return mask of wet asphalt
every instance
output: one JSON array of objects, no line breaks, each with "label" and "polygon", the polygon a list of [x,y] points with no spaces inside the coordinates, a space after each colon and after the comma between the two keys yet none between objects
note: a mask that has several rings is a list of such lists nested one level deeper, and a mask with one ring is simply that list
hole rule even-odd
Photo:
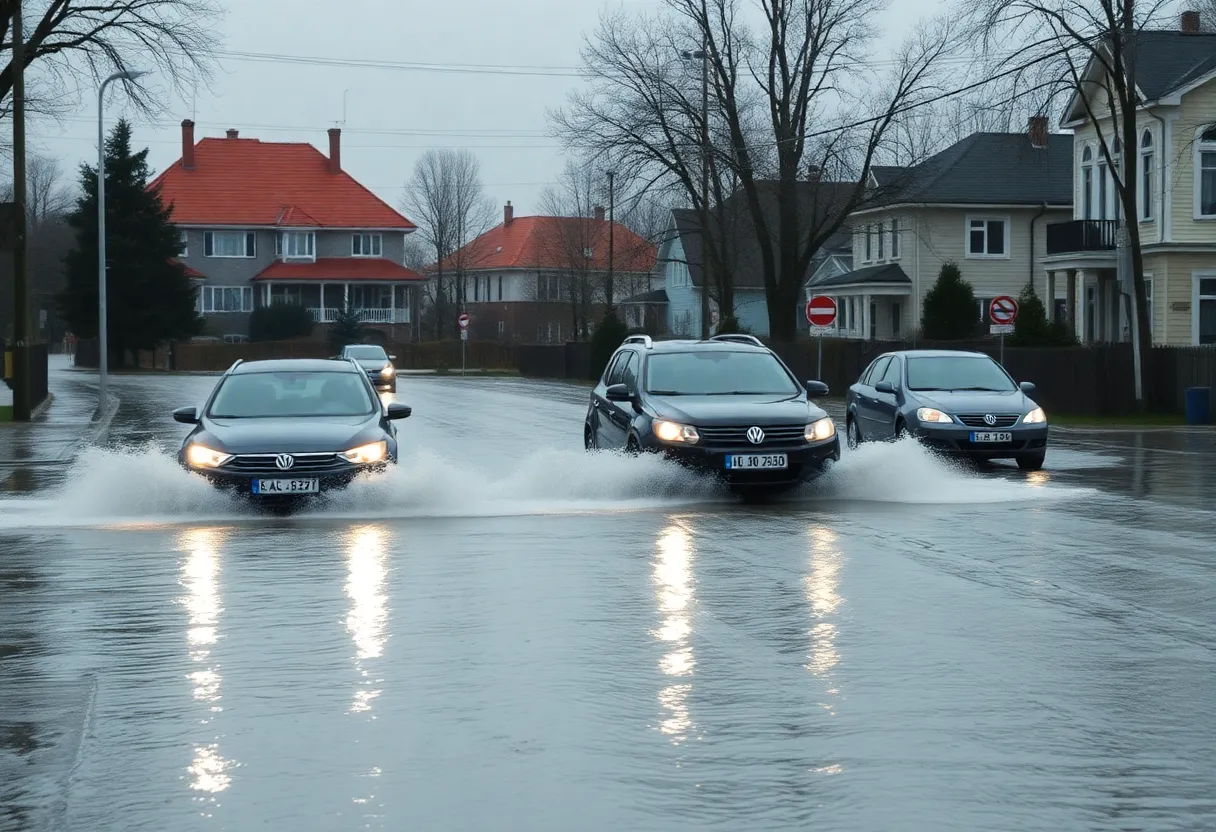
[{"label": "wet asphalt", "polygon": [[[170,456],[188,429],[168,417],[174,407],[200,402],[214,378],[130,376],[113,379],[122,404],[105,447],[0,468],[0,830],[475,830],[1213,830],[1216,819],[1216,433],[1197,431],[1056,432],[1045,471],[1026,476],[1010,466],[953,468],[908,445],[873,446],[847,455],[823,483],[770,506],[741,506],[709,484],[655,461],[581,451],[585,388],[509,379],[402,378],[399,396],[416,414],[401,424],[402,462],[397,471],[293,518],[254,515],[178,469]],[[89,375],[56,375],[60,410],[84,413],[94,389]]]}]

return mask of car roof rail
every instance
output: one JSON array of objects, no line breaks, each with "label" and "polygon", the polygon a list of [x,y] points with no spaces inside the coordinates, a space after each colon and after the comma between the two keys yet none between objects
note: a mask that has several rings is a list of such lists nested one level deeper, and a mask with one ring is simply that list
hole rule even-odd
[{"label": "car roof rail", "polygon": [[641,334],[627,336],[626,338],[622,343],[622,345],[635,344],[641,344],[647,349],[653,349],[653,341],[649,335]]},{"label": "car roof rail", "polygon": [[709,340],[713,341],[743,343],[761,347],[765,347],[764,343],[755,336],[741,333],[739,334],[725,334],[712,336]]},{"label": "car roof rail", "polygon": [[244,359],[237,359],[228,369],[226,372],[231,373],[238,366],[244,362]]}]

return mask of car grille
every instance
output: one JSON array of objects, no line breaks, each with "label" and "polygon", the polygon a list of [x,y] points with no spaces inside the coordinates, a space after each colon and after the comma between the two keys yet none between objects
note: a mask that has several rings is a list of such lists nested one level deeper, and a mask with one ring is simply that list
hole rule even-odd
[{"label": "car grille", "polygon": [[957,416],[960,422],[966,426],[979,428],[1010,428],[1016,424],[1021,416],[1014,414],[994,415],[995,421],[991,424],[985,421],[985,414],[967,414]]},{"label": "car grille", "polygon": [[234,457],[221,470],[252,474],[270,474],[281,475],[336,472],[351,466],[335,453],[307,453],[303,454],[291,454],[295,464],[287,469],[280,469],[275,462],[279,454],[242,454]]},{"label": "car grille", "polygon": [[747,437],[747,431],[753,426],[711,427],[698,427],[697,430],[704,445],[719,446],[767,447],[805,441],[805,425],[760,426],[764,433],[764,440],[758,445],[754,445]]}]

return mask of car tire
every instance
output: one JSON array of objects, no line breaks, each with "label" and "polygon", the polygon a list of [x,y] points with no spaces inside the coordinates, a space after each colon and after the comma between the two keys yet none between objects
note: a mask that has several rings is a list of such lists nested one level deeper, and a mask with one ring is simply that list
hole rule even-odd
[{"label": "car tire", "polygon": [[639,456],[641,453],[641,448],[640,444],[635,436],[630,436],[627,441],[625,448],[626,454],[633,456]]},{"label": "car tire", "polygon": [[1045,452],[1041,453],[1021,454],[1016,457],[1016,462],[1019,469],[1025,471],[1038,471],[1042,469],[1045,461]]},{"label": "car tire", "polygon": [[596,435],[590,424],[586,424],[584,431],[584,440],[585,450],[596,450],[598,446],[596,439]]},{"label": "car tire", "polygon": [[850,416],[847,420],[846,425],[846,440],[849,450],[856,450],[864,440],[862,436],[856,419]]},{"label": "car tire", "polygon": [[912,438],[912,434],[905,423],[901,420],[896,422],[894,434],[896,441],[901,441],[907,439]]}]

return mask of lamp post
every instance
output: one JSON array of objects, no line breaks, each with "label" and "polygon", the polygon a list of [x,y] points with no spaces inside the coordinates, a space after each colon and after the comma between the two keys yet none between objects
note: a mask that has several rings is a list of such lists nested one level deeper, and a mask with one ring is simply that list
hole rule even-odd
[{"label": "lamp post", "polygon": [[133,80],[149,73],[141,70],[127,70],[113,73],[101,83],[98,95],[98,159],[97,182],[98,218],[98,247],[99,251],[98,270],[99,310],[99,390],[98,419],[103,418],[108,402],[108,354],[106,242],[105,184],[104,109],[104,95],[109,83],[118,80]]},{"label": "lamp post", "polygon": [[607,313],[613,312],[614,288],[614,185],[615,172],[610,170],[607,174],[609,191],[609,224],[608,228],[609,236],[606,288]]},{"label": "lamp post", "polygon": [[708,268],[709,204],[709,136],[708,113],[708,53],[707,44],[700,50],[682,53],[685,60],[700,59],[702,71],[702,111],[701,154],[702,158],[701,185],[702,194],[700,218],[701,230],[701,269],[702,279],[701,302],[701,338],[708,341],[710,334],[709,272]]}]

